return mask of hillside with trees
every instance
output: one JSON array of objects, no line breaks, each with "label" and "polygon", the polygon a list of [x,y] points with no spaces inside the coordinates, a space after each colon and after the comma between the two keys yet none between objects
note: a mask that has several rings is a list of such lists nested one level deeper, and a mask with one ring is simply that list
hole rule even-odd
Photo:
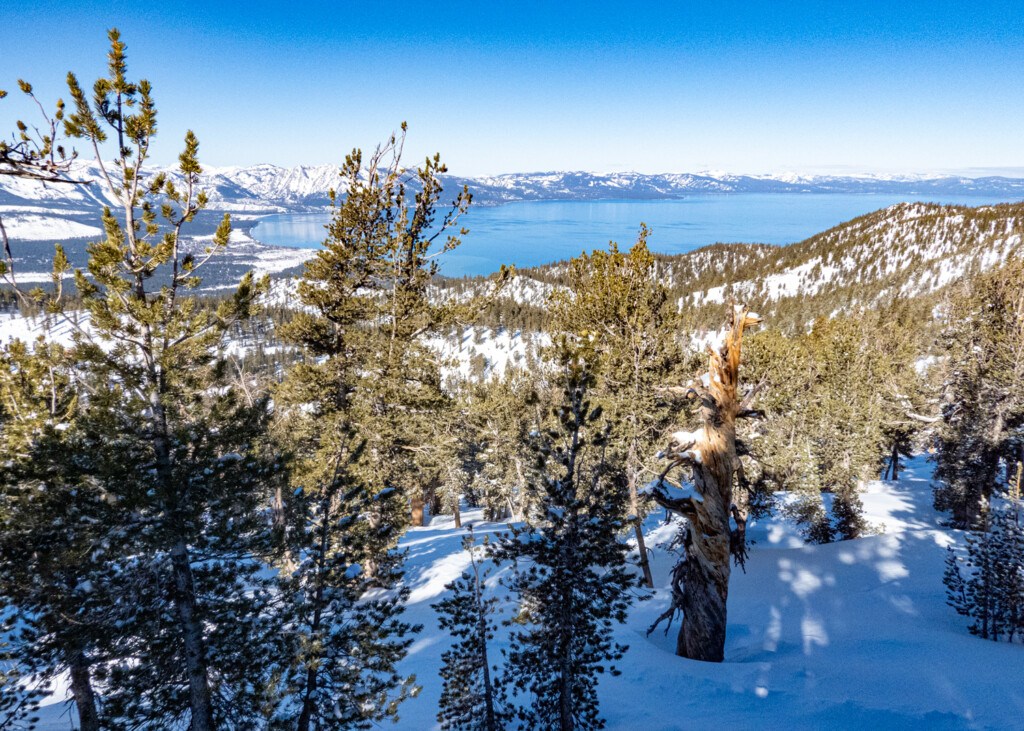
[{"label": "hillside with trees", "polygon": [[48,286],[26,287],[5,237],[0,401],[0,729],[366,730],[391,720],[408,729],[629,729],[774,723],[788,728],[1005,727],[1018,723],[1024,702],[1014,668],[1024,647],[1024,544],[1020,486],[1024,460],[1024,203],[974,208],[904,204],[864,216],[791,246],[719,245],[671,258],[650,253],[644,225],[628,248],[613,244],[534,270],[459,280],[440,278],[438,259],[459,247],[472,190],[450,186],[439,154],[412,168],[404,158],[405,124],[369,154],[355,148],[345,159],[324,242],[296,279],[241,274],[226,293],[202,290],[208,266],[238,243],[226,213],[200,248],[184,243],[209,204],[197,136],[185,134],[174,175],[144,176],[159,119],[153,85],[130,74],[124,41],[111,29],[107,73],[86,90],[75,75],[44,132],[19,123],[20,143],[0,147],[0,172],[30,185],[57,175],[68,186],[75,144],[96,153],[106,191],[95,238],[78,264],[57,244]]}]

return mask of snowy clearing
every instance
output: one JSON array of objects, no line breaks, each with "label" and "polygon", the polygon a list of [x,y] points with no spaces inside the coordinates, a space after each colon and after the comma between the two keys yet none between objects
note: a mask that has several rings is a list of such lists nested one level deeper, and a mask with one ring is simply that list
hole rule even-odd
[{"label": "snowy clearing", "polygon": [[[1024,714],[1024,690],[1014,669],[1024,667],[1024,647],[987,641],[968,635],[965,623],[946,604],[942,576],[946,544],[963,541],[961,533],[943,528],[931,506],[931,466],[923,457],[912,460],[900,483],[871,482],[863,496],[866,519],[886,532],[872,537],[820,546],[803,545],[794,527],[777,517],[751,526],[754,544],[745,574],[737,568],[732,575],[726,662],[718,666],[675,657],[675,623],[666,636],[660,628],[647,638],[646,629],[668,604],[667,590],[635,606],[628,624],[617,629],[617,640],[631,646],[619,666],[623,675],[601,679],[601,709],[612,731],[669,731],[682,728],[881,729],[973,729],[1020,728]],[[416,674],[424,692],[401,707],[399,729],[433,729],[441,682],[438,674],[441,654],[451,643],[439,630],[431,605],[444,597],[444,586],[468,566],[468,555],[461,548],[462,530],[456,530],[449,516],[438,516],[427,527],[411,529],[401,543],[408,550],[407,581],[412,590],[406,618],[425,625],[402,667]],[[646,521],[656,581],[664,587],[674,558],[663,549],[674,528],[662,525],[663,511],[657,510]],[[500,532],[505,526],[482,522],[479,510],[462,515],[480,537]],[[495,640],[496,650],[506,645],[503,633]]]}]

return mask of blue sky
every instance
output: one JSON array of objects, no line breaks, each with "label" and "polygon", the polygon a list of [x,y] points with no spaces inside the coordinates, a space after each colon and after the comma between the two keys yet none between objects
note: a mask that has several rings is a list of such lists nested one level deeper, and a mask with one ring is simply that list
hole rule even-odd
[{"label": "blue sky", "polygon": [[[130,69],[154,82],[162,130],[154,153],[161,163],[173,160],[185,129],[194,128],[202,142],[201,159],[212,165],[338,163],[352,146],[371,147],[405,120],[411,125],[407,151],[416,157],[439,150],[455,174],[474,175],[537,170],[785,172],[916,172],[1024,169],[1024,15],[1018,2],[788,2],[784,0],[633,2],[302,3],[174,3],[82,2],[13,1],[0,10],[7,31],[0,47],[0,88],[11,88],[19,76],[30,80],[45,100],[63,94],[64,73],[72,69],[88,84],[103,71],[107,27],[117,25],[128,45]],[[2,130],[26,112],[12,96],[0,103]]]}]

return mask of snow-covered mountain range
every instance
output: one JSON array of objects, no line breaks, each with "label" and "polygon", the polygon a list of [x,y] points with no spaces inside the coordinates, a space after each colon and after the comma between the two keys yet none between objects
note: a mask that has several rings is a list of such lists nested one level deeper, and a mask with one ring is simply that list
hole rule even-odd
[{"label": "snow-covered mountain range", "polygon": [[[447,175],[446,186],[450,191],[468,185],[477,204],[497,204],[514,201],[678,198],[693,194],[790,193],[795,194],[818,193],[936,195],[981,195],[1024,199],[1024,179],[1003,177],[855,176],[743,175],[720,173],[669,173],[665,174],[566,172],[539,172],[468,178]],[[337,166],[328,164],[287,168],[266,164],[247,167],[208,168],[203,182],[210,195],[210,210],[231,212],[238,217],[323,209],[329,202],[329,191],[333,188],[343,192]],[[39,218],[68,220],[78,226],[53,221],[63,235],[90,236],[97,232],[80,228],[96,224],[92,215],[105,203],[99,165],[94,161],[79,161],[74,172],[75,177],[96,181],[90,186],[46,185],[0,174],[0,210],[14,239],[52,238],[53,234]],[[164,171],[174,176],[173,168]]]}]

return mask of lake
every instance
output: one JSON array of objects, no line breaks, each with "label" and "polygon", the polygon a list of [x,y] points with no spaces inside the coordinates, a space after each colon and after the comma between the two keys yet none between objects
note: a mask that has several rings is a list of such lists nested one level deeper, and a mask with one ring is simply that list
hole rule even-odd
[{"label": "lake", "polygon": [[[625,250],[634,242],[641,221],[652,229],[648,247],[659,253],[681,253],[718,242],[751,242],[783,244],[796,242],[858,216],[904,201],[928,201],[928,197],[843,194],[718,194],[667,200],[517,202],[496,206],[473,206],[461,222],[470,231],[459,248],[441,257],[441,272],[450,276],[486,274],[497,270],[502,263],[528,267],[569,258],[615,241]],[[323,243],[328,213],[274,215],[261,219],[250,234],[265,244],[299,248],[317,248]],[[989,197],[961,196],[936,202],[980,205],[1004,201]]]}]

